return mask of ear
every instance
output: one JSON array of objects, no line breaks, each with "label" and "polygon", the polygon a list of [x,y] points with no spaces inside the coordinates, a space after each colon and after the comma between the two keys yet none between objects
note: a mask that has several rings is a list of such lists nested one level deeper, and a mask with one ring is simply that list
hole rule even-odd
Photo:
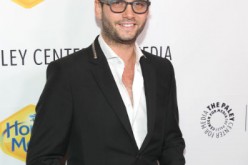
[{"label": "ear", "polygon": [[102,18],[102,6],[99,0],[95,0],[94,2],[95,6],[95,15],[98,20],[101,20]]}]

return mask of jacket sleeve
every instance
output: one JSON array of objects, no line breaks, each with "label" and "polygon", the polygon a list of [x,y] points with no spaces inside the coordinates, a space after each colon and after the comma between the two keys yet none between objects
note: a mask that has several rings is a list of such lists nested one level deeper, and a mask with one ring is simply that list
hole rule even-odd
[{"label": "jacket sleeve", "polygon": [[170,85],[169,96],[167,102],[167,108],[165,124],[165,128],[166,128],[164,137],[165,137],[162,149],[162,153],[160,159],[159,158],[160,165],[184,165],[185,163],[185,159],[183,154],[185,146],[185,143],[180,130],[179,125],[179,120],[176,91],[176,85],[173,66],[170,62],[170,74],[171,72],[170,79]]},{"label": "jacket sleeve", "polygon": [[45,87],[41,95],[38,103],[36,109],[36,116],[33,127],[30,142],[28,148],[26,163],[28,165],[60,165],[64,164],[65,156],[69,140],[72,112],[72,102],[71,91],[69,83],[69,75],[64,72],[64,69],[59,62],[53,62],[49,64],[47,71],[47,79]]}]

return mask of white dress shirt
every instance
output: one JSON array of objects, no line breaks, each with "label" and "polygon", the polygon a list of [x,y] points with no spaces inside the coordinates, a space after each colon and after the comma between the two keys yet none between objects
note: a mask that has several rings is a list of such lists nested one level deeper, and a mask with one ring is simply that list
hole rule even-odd
[{"label": "white dress shirt", "polygon": [[139,61],[143,54],[139,48],[137,44],[136,45],[136,61],[134,71],[134,78],[132,87],[133,95],[133,106],[131,101],[127,90],[122,80],[122,77],[124,70],[125,65],[122,59],[108,46],[104,40],[101,35],[100,35],[98,40],[101,48],[106,57],[112,73],[126,108],[129,119],[137,146],[138,146],[139,150],[147,134],[147,111],[145,94],[144,87],[144,82],[141,67]]}]

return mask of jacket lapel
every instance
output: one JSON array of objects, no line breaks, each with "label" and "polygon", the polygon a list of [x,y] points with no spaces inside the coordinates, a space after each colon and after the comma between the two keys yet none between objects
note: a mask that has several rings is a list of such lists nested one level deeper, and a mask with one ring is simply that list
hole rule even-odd
[{"label": "jacket lapel", "polygon": [[113,110],[119,118],[124,127],[133,140],[133,141],[136,145],[132,130],[123,100],[122,99],[117,86],[115,82],[114,78],[112,74],[106,58],[103,53],[101,49],[97,39],[94,42],[91,47],[92,49],[92,56],[89,58],[91,63],[93,64],[92,71],[93,74],[98,85],[108,102],[111,106]]},{"label": "jacket lapel", "polygon": [[156,92],[156,74],[154,69],[152,65],[147,57],[142,57],[140,61],[144,80],[145,93],[146,97],[147,111],[148,131],[147,135],[141,147],[140,151],[142,151],[146,146],[149,142],[151,138],[152,132],[154,127],[156,111],[156,95],[155,90]]},{"label": "jacket lapel", "polygon": [[[92,55],[88,60],[93,64],[92,71],[97,83],[98,83],[99,87],[106,98],[106,99],[120,120],[126,130],[130,136],[133,140],[134,145],[137,147],[135,140],[126,110],[125,106],[120,94],[109,66],[107,60],[102,51],[98,42],[98,37],[96,39],[90,48],[93,48],[90,54]],[[146,97],[147,110],[148,132],[146,137],[140,149],[140,152],[145,149],[151,138],[152,132],[154,128],[155,119],[156,103],[155,104],[156,98],[156,92],[155,94],[156,86],[156,77],[154,68],[150,62],[149,58],[143,57],[140,60],[141,67],[144,80],[145,93]]]}]

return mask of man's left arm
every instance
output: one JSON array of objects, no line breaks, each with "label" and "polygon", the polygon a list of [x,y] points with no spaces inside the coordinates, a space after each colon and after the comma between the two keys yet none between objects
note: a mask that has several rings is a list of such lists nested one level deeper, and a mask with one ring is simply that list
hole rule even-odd
[{"label": "man's left arm", "polygon": [[172,64],[170,62],[170,88],[167,102],[167,106],[165,124],[165,132],[164,138],[165,136],[164,143],[162,149],[162,153],[160,159],[159,158],[160,165],[185,165],[185,159],[183,154],[185,146],[185,144],[181,131],[179,127],[179,119],[177,102],[176,89],[176,85],[174,71]]}]

